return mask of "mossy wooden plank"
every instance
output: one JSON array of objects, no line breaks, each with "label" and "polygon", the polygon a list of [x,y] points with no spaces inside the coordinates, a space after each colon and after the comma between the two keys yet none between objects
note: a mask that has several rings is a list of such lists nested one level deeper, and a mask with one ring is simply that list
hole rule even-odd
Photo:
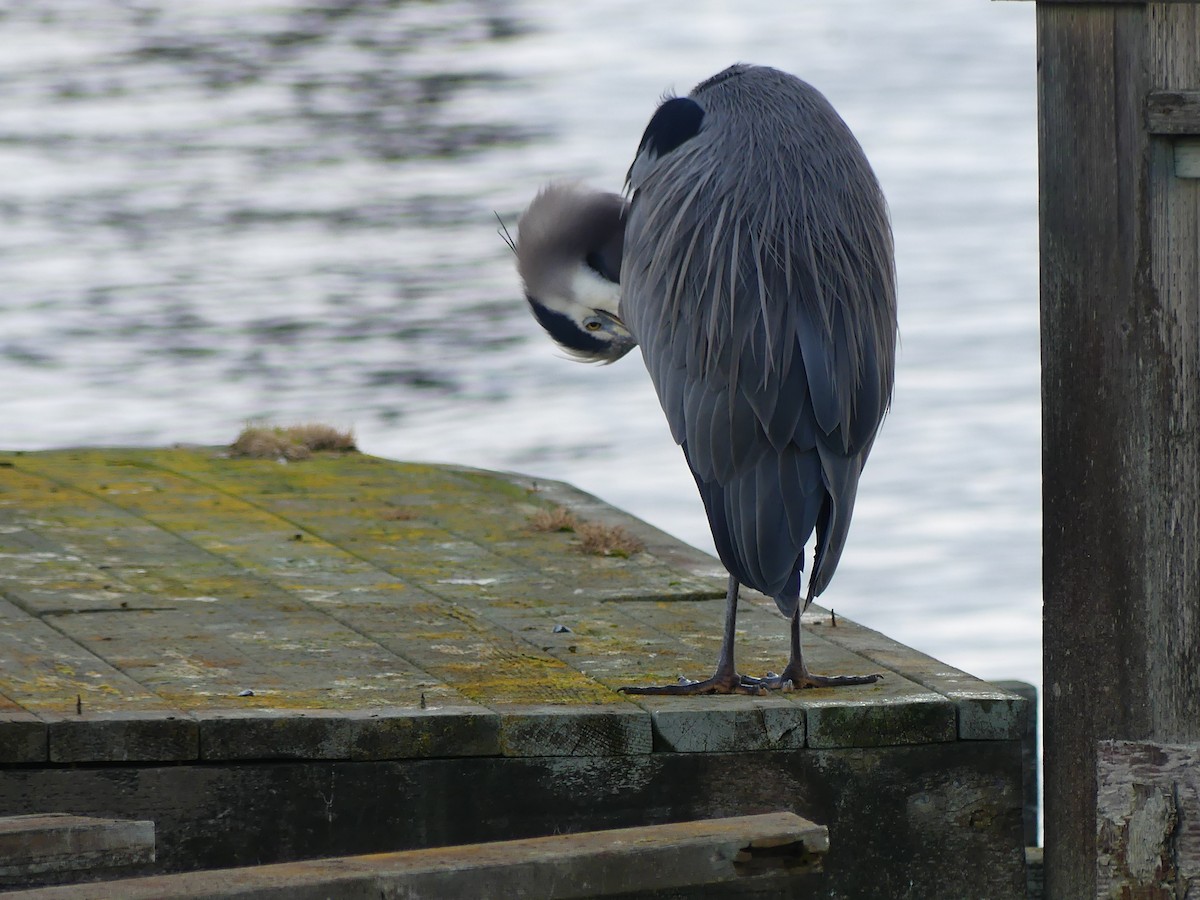
[{"label": "mossy wooden plank", "polygon": [[620,605],[608,603],[550,602],[527,598],[492,604],[480,610],[478,614],[537,648],[614,690],[647,677],[674,679],[692,663],[692,651],[670,635],[655,630],[624,613]]},{"label": "mossy wooden plank", "polygon": [[581,592],[594,599],[637,598],[680,598],[712,596],[720,593],[720,588],[672,570],[643,549],[626,554],[600,555],[584,551],[579,533],[559,531],[539,532],[530,523],[535,513],[546,508],[533,493],[526,501],[515,502],[493,494],[487,498],[490,502],[475,505],[447,504],[434,512],[439,522],[455,533],[486,544],[495,552],[529,569],[550,575],[569,592]]},{"label": "mossy wooden plank", "polygon": [[[623,603],[575,604],[542,604],[533,601],[489,608],[487,615],[552,655],[613,690],[630,685],[674,682],[679,673],[695,667],[694,652],[671,637],[624,613]],[[651,715],[655,749],[685,752],[780,749],[804,746],[804,711],[782,695],[762,697],[733,696],[714,699],[630,695],[628,699]],[[679,604],[681,614],[688,604]]]},{"label": "mossy wooden plank", "polygon": [[44,725],[39,730],[20,712],[0,716],[5,720],[2,755],[35,754],[52,762],[195,760],[198,752],[196,723],[122,672],[35,617],[6,600],[0,599],[0,690],[27,713],[35,714]]},{"label": "mossy wooden plank", "polygon": [[[510,484],[514,490],[522,490],[536,495],[539,500],[571,511],[584,521],[623,528],[645,544],[647,552],[668,566],[680,579],[681,590],[659,598],[698,599],[705,597],[723,597],[726,589],[727,573],[715,557],[686,544],[641,520],[567,483],[508,472],[481,472],[473,469],[460,469],[464,477],[473,478],[484,476],[502,479]],[[694,582],[702,587],[698,593],[693,593],[690,588]]]},{"label": "mossy wooden plank", "polygon": [[[415,590],[392,599],[385,607],[369,592],[347,592],[327,595],[320,604],[433,676],[455,686],[462,695],[501,714],[501,742],[504,752],[513,756],[561,752],[564,745],[579,749],[579,740],[596,740],[591,752],[650,752],[650,721],[623,698],[571,666],[496,625],[472,608],[451,605]],[[561,734],[573,715],[577,733],[572,737]],[[597,718],[599,725],[591,726],[589,717]]]},{"label": "mossy wooden plank", "polygon": [[[884,670],[884,678],[873,684],[796,691],[780,695],[803,708],[807,743],[814,747],[873,746],[950,741],[956,737],[956,711],[953,702],[896,672]],[[664,633],[674,634],[682,644],[696,648],[696,678],[710,675],[719,649],[720,631],[702,627],[705,622],[720,621],[719,601],[705,601],[692,604],[656,603],[620,603],[621,610]],[[751,600],[739,603],[738,665],[748,675],[780,670],[789,658],[788,622],[771,607]],[[807,631],[804,637],[806,661],[812,671],[833,674],[868,674],[870,661]],[[789,721],[784,717],[785,733],[793,740],[794,730],[786,730]]]},{"label": "mossy wooden plank", "polygon": [[[228,759],[264,741],[274,755],[340,755],[355,751],[378,709],[463,710],[464,746],[488,745],[473,728],[497,715],[492,751],[506,754],[696,752],[952,740],[956,703],[960,732],[981,737],[1004,734],[1004,712],[970,717],[997,698],[976,693],[900,648],[851,625],[822,631],[822,616],[806,617],[806,658],[814,671],[855,672],[885,666],[888,674],[880,684],[755,698],[626,698],[617,687],[709,675],[718,651],[723,587],[715,561],[565,485],[465,469],[388,462],[359,454],[320,456],[297,463],[233,459],[202,449],[90,450],[8,455],[0,477],[0,552],[16,554],[21,571],[0,584],[25,607],[122,672],[169,709],[197,716],[204,745]],[[621,524],[645,540],[648,550],[627,560],[583,557],[569,535],[531,531],[529,512],[558,504],[607,525]],[[788,657],[787,623],[767,599],[745,591],[739,619],[738,661],[748,675],[782,668]],[[291,711],[299,723],[290,737],[278,722]],[[948,703],[936,684],[959,693]]]},{"label": "mossy wooden plank", "polygon": [[420,758],[446,758],[500,754],[500,715],[475,706],[429,707],[423,709],[391,708],[344,710],[331,709],[222,711],[198,713],[201,758],[209,762],[243,759],[332,759],[365,760]]},{"label": "mossy wooden plank", "polygon": [[956,721],[954,705],[939,695],[929,692],[923,695],[906,697],[899,699],[872,697],[869,701],[835,700],[813,704],[807,711],[807,746],[817,748],[915,745],[954,741],[956,736]]},{"label": "mossy wooden plank", "polygon": [[957,708],[957,737],[963,740],[1020,740],[1025,733],[1028,701],[1020,696],[956,669],[934,658],[900,644],[880,633],[849,620],[839,619],[836,628],[829,625],[831,618],[825,610],[813,606],[805,619],[805,629],[898,674],[952,701]]},{"label": "mossy wooden plank", "polygon": [[577,706],[547,705],[510,706],[505,708],[501,721],[500,741],[505,756],[545,757],[649,754],[653,748],[652,726],[648,716],[631,703],[590,708]]},{"label": "mossy wooden plank", "polygon": [[[488,548],[426,523],[381,521],[365,524],[353,511],[359,507],[356,493],[316,498],[309,522],[301,522],[272,513],[258,494],[245,499],[219,487],[150,464],[153,459],[136,465],[127,452],[111,460],[97,452],[79,452],[63,457],[38,456],[21,462],[71,483],[84,492],[103,495],[106,501],[234,566],[286,588],[309,587],[315,578],[339,578],[345,583],[403,579],[451,599],[478,600],[505,589],[558,595],[562,589],[553,579],[492,553]],[[288,468],[297,480],[297,490],[302,493],[306,477],[322,461],[312,460]],[[208,458],[212,453],[172,451],[169,459]],[[236,469],[259,461],[219,460],[215,462]],[[317,532],[329,531],[341,545],[322,539]],[[350,476],[343,481],[348,490],[355,489],[356,481]],[[245,485],[225,486],[249,490]],[[322,527],[321,520],[336,523]]]},{"label": "mossy wooden plank", "polygon": [[49,762],[56,763],[137,762],[192,761],[199,757],[199,726],[191,716],[164,710],[145,711],[121,710],[112,712],[87,712],[73,716],[60,716],[49,722]]},{"label": "mossy wooden plank", "polygon": [[[111,602],[104,589],[109,580],[105,567],[120,556],[121,527],[114,527],[118,513],[102,503],[14,465],[0,468],[0,520],[3,524],[8,549],[0,573],[0,588],[35,614],[58,607],[65,592],[71,596],[70,608],[106,606]],[[152,539],[154,528],[127,520],[124,524],[138,527],[126,537],[131,545]],[[94,543],[90,549],[82,551],[72,541],[79,536]]]},{"label": "mossy wooden plank", "polygon": [[[712,673],[720,648],[724,601],[709,600],[685,603],[641,602],[617,604],[622,612],[660,634],[676,640],[691,651],[692,664],[682,674],[688,677],[705,677]],[[755,675],[781,671],[788,661],[790,652],[789,623],[773,609],[743,600],[739,604],[735,650],[738,667],[744,674]],[[858,674],[867,662],[862,658],[807,632],[804,637],[805,659],[812,671],[836,674]],[[806,690],[800,693],[809,698],[819,698],[835,694],[862,699],[874,696],[900,696],[925,691],[906,679],[886,673],[879,683],[838,689]]]},{"label": "mossy wooden plank", "polygon": [[76,716],[79,709],[89,713],[160,712],[166,714],[174,712],[168,704],[127,676],[48,625],[6,600],[0,599],[0,691],[24,709],[50,722],[66,716]]},{"label": "mossy wooden plank", "polygon": [[[122,509],[73,488],[60,487],[48,498],[43,486],[39,528],[60,541],[60,554],[38,553],[35,562],[44,569],[52,562],[59,571],[48,574],[25,572],[22,590],[10,590],[24,605],[179,708],[290,706],[304,708],[334,705],[349,708],[404,704],[417,708],[422,694],[441,702],[463,698],[382,647],[253,572]],[[359,584],[395,581],[341,554],[339,558],[356,565]],[[120,483],[131,490],[139,468],[129,466]],[[90,516],[86,527],[71,519],[82,511]],[[286,552],[288,538],[279,539],[279,552]],[[346,580],[335,564],[335,577],[340,584]],[[99,570],[94,560],[108,560]]]},{"label": "mossy wooden plank", "polygon": [[[687,752],[714,752],[722,750],[781,749],[805,745],[806,733],[812,747],[869,746],[954,740],[955,708],[940,695],[896,673],[887,671],[879,684],[778,694],[763,698],[723,697],[717,705],[705,699],[641,696],[630,698],[652,714],[657,748]],[[601,604],[594,619],[570,615],[567,607],[539,609],[537,604],[493,609],[490,613],[530,639],[531,630],[544,648],[613,688],[626,684],[671,683],[684,671],[698,678],[711,673],[719,647],[719,623],[723,608],[722,601],[641,603],[619,602]],[[742,672],[758,674],[783,667],[789,650],[786,619],[755,603],[743,603],[737,649]],[[816,636],[806,636],[806,657],[815,671],[860,672],[868,661]],[[571,632],[554,633],[550,622],[570,622]]]},{"label": "mossy wooden plank", "polygon": [[493,708],[511,704],[618,704],[621,700],[573,668],[497,626],[468,606],[453,606],[418,592],[397,595],[384,608],[369,591],[329,596],[322,601],[324,607],[336,611],[337,616],[374,635],[378,641],[432,675],[454,685],[465,696]]},{"label": "mossy wooden plank", "polygon": [[[474,585],[523,583],[526,590],[544,588],[558,592],[580,588],[593,597],[637,596],[706,596],[720,590],[710,580],[697,579],[663,564],[645,552],[625,559],[582,554],[574,535],[538,532],[530,527],[530,515],[548,505],[534,492],[493,474],[383,461],[357,454],[308,460],[284,467],[260,460],[227,460],[215,454],[162,452],[154,459],[164,467],[242,496],[339,546],[356,545],[356,552],[385,569],[411,577],[421,570],[408,550],[414,547],[422,563],[440,558],[419,545],[432,541],[444,551],[439,557],[459,567],[471,567]],[[438,594],[462,597],[466,591],[446,591],[443,585],[461,584],[462,571],[440,578],[430,571],[423,585]]]},{"label": "mossy wooden plank", "polygon": [[638,698],[652,713],[656,750],[693,753],[747,752],[753,750],[789,750],[803,748],[806,743],[806,710],[782,696],[739,697],[715,707],[709,698]]},{"label": "mossy wooden plank", "polygon": [[[110,662],[169,703],[182,710],[267,708],[300,709],[327,707],[354,709],[393,704],[418,708],[421,694],[445,702],[462,699],[458,694],[378,645],[327,617],[305,616],[303,610],[290,615],[285,608],[272,618],[260,607],[253,622],[220,613],[221,599],[196,609],[128,609],[121,612],[47,617],[83,646],[101,648]],[[242,612],[254,603],[244,597],[232,608]]]},{"label": "mossy wooden plank", "polygon": [[[614,690],[627,685],[674,682],[678,673],[696,667],[693,651],[668,635],[625,613],[625,603],[573,604],[550,604],[529,601],[490,608],[488,615],[532,643]],[[778,694],[765,697],[731,696],[713,702],[712,698],[630,696],[629,700],[651,714],[655,749],[682,752],[710,752],[785,749],[804,746],[804,711],[786,697]],[[687,604],[679,603],[678,614],[686,616]]]},{"label": "mossy wooden plank", "polygon": [[46,723],[7,697],[0,695],[0,764],[44,762],[48,759],[48,729]]}]

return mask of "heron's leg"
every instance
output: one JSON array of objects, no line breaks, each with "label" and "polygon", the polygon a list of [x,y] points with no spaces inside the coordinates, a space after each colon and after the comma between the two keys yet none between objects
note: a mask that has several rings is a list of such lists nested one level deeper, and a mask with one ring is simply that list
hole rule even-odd
[{"label": "heron's leg", "polygon": [[760,681],[768,688],[779,689],[798,689],[812,687],[828,687],[874,683],[883,677],[882,673],[859,675],[826,676],[811,673],[804,662],[801,637],[801,617],[803,604],[799,603],[791,619],[791,657],[783,672],[778,675],[769,675]]},{"label": "heron's leg", "polygon": [[765,687],[755,679],[747,679],[737,673],[734,660],[734,645],[739,583],[731,574],[728,584],[723,638],[716,671],[711,678],[698,682],[682,680],[679,684],[641,687],[620,687],[619,692],[638,695],[690,695],[739,693],[756,695],[765,693]]}]

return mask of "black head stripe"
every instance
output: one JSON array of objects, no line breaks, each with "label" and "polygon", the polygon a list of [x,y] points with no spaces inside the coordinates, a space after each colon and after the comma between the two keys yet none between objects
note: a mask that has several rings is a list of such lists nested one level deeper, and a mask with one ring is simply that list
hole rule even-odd
[{"label": "black head stripe", "polygon": [[660,157],[675,149],[698,133],[704,114],[703,108],[692,99],[684,97],[676,97],[668,100],[661,104],[647,125],[639,146],[639,153],[648,148],[656,156]]},{"label": "black head stripe", "polygon": [[553,339],[559,344],[570,351],[590,355],[601,355],[607,347],[604,341],[581,329],[569,316],[550,309],[538,302],[534,297],[526,295],[527,300],[536,319]]},{"label": "black head stripe", "polygon": [[621,256],[619,244],[614,250],[608,247],[588,253],[585,258],[586,265],[592,270],[608,281],[614,283],[619,283]]}]

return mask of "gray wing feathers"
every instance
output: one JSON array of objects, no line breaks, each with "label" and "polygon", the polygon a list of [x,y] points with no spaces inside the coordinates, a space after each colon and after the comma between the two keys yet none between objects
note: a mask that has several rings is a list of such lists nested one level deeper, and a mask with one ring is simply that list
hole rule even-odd
[{"label": "gray wing feathers", "polygon": [[[786,613],[796,606],[805,543],[816,527],[818,541],[808,600],[827,585],[843,549],[862,466],[891,395],[896,327],[890,229],[882,197],[860,149],[844,124],[815,90],[783,73],[761,70],[788,79],[723,105],[719,91],[747,88],[747,74],[694,96],[707,109],[698,134],[660,159],[635,162],[622,272],[622,316],[638,340],[675,440],[681,444],[696,478],[722,561],[739,580],[775,597]],[[732,118],[765,95],[772,107]],[[779,119],[799,116],[804,127],[780,128]]]}]

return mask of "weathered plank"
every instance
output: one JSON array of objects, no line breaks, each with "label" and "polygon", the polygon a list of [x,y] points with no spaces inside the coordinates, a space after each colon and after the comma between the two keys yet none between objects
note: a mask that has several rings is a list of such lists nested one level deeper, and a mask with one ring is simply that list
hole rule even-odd
[{"label": "weathered plank", "polygon": [[340,710],[331,709],[219,711],[194,713],[200,729],[200,758],[209,762],[244,759],[330,759],[367,760],[496,755],[502,751],[499,715],[484,708],[460,707],[423,709],[391,708]]},{"label": "weathered plank", "polygon": [[15,755],[37,750],[28,715],[32,714],[47,726],[43,758],[62,763],[99,760],[130,761],[195,760],[198,749],[195,723],[121,671],[88,652],[56,630],[7,601],[0,598],[0,689],[25,712],[10,716],[0,711],[11,725],[4,730],[13,742],[6,752]]},{"label": "weathered plank", "polygon": [[[777,873],[798,876],[819,872],[828,844],[828,830],[791,813],[782,812],[740,817],[354,857],[305,861],[241,869],[117,881],[87,888],[93,899],[218,900],[235,897],[257,900],[323,900],[330,896],[393,896],[439,898],[531,896],[549,900],[608,897],[628,892],[725,884]],[[28,900],[77,896],[68,888],[17,893]]]},{"label": "weathered plank", "polygon": [[117,870],[155,861],[155,830],[153,821],[130,821],[48,813],[0,817],[0,888],[40,881],[59,881],[116,874]]},{"label": "weathered plank", "polygon": [[[863,746],[954,741],[956,734],[956,714],[953,702],[891,670],[876,684],[819,690],[805,690],[780,695],[803,709],[806,725],[806,744],[813,747]],[[721,619],[724,601],[698,601],[683,608],[677,603],[624,602],[617,604],[622,612],[693,650],[693,660],[686,670],[693,678],[710,675],[719,651],[720,632],[705,624]],[[742,645],[738,660],[740,669],[751,675],[780,670],[787,663],[789,650],[788,622],[770,605],[745,598],[739,605],[739,624],[758,637],[750,646]],[[813,671],[848,674],[879,670],[868,660],[809,631],[805,638],[806,661]]]},{"label": "weathered plank", "polygon": [[1097,844],[1096,881],[1097,897],[1122,897],[1171,898],[1186,896],[1190,886],[1200,882],[1200,744],[1173,745],[1144,742],[1103,741],[1097,749]]},{"label": "weathered plank", "polygon": [[[676,539],[643,521],[567,483],[512,473],[486,473],[495,478],[501,478],[544,502],[571,510],[583,521],[624,528],[644,543],[647,553],[668,565],[675,574],[676,586],[681,589],[666,596],[684,599],[701,599],[705,597],[722,597],[725,592],[727,573],[716,558]],[[677,578],[683,572],[698,580],[700,588],[696,591],[688,580]],[[476,474],[476,470],[459,470]]]},{"label": "weathered plank", "polygon": [[[406,701],[416,708],[422,693],[442,701],[465,700],[362,635],[357,634],[260,576],[201,546],[89,492],[30,475],[23,464],[4,469],[5,497],[13,497],[35,516],[41,550],[18,557],[6,573],[8,594],[26,611],[153,692],[156,708],[262,707],[268,704],[306,708],[333,702],[343,707],[393,705]],[[183,511],[192,500],[207,508],[221,499],[171,496],[157,480],[142,479],[144,467],[120,466],[115,474],[95,464],[102,474],[91,483],[95,491],[113,491],[115,496],[151,494]],[[248,520],[217,516],[229,535],[275,533],[280,538],[271,545],[276,558],[285,558],[291,534],[284,523],[261,521],[251,510]],[[85,710],[95,710],[97,705],[85,693]],[[59,698],[73,708],[73,694]]]},{"label": "weathered plank", "polygon": [[199,725],[191,716],[166,710],[126,710],[116,711],[86,712],[73,716],[69,715],[50,717],[48,733],[48,756],[51,763],[83,763],[129,761],[155,762],[196,760],[199,755]]},{"label": "weathered plank", "polygon": [[962,740],[1002,740],[1023,738],[1027,731],[1028,700],[947,665],[914,649],[905,647],[878,632],[847,619],[834,619],[828,611],[814,605],[806,612],[803,622],[806,646],[812,642],[810,635],[846,649],[953,702],[957,711],[957,737]]},{"label": "weathered plank", "polygon": [[[681,637],[697,632],[697,616],[720,615],[710,601],[667,601],[649,623],[633,613],[629,602],[605,602],[602,617],[588,615],[592,608],[569,602],[546,604],[525,599],[491,607],[489,617],[564,662],[580,669],[611,690],[632,684],[673,683],[683,672],[698,674],[715,660],[715,643],[705,643],[702,649],[681,643]],[[724,697],[715,705],[710,698],[634,696],[627,699],[651,715],[655,749],[682,752],[713,752],[795,748],[805,746],[804,709],[781,694],[764,697]]]},{"label": "weathered plank", "polygon": [[0,695],[0,765],[13,763],[44,762],[48,757],[48,730],[45,722],[7,697]]},{"label": "weathered plank", "polygon": [[[240,496],[250,496],[263,508],[338,545],[355,544],[355,553],[382,569],[401,575],[435,594],[455,598],[487,597],[491,586],[519,582],[527,594],[563,597],[579,591],[598,599],[628,596],[680,597],[719,596],[723,589],[719,579],[692,577],[644,552],[624,559],[588,556],[573,549],[574,536],[561,533],[542,534],[529,527],[528,518],[546,505],[536,485],[527,487],[489,472],[405,463],[400,465],[357,454],[334,461],[315,459],[306,464],[311,470],[325,465],[327,472],[305,476],[306,491],[278,476],[276,463],[259,460],[229,460],[164,453],[155,460],[181,475]],[[470,579],[461,578],[465,563],[473,570]],[[354,485],[352,497],[346,498],[347,481]],[[428,547],[437,546],[441,553],[428,553]],[[394,476],[406,476],[399,486]]]}]

